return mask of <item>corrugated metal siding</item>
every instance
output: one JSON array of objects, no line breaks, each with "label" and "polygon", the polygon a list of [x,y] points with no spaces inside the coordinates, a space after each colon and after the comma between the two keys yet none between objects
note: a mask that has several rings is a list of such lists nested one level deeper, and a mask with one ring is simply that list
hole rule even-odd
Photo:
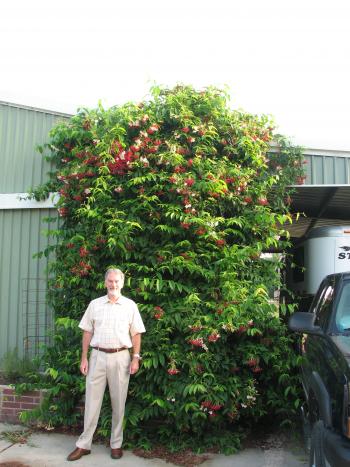
[{"label": "corrugated metal siding", "polygon": [[[0,334],[0,356],[10,349],[18,348],[20,354],[27,349],[31,355],[38,342],[34,342],[34,336],[39,341],[45,336],[44,323],[50,324],[51,315],[46,305],[46,284],[48,259],[45,257],[33,259],[33,255],[47,246],[48,240],[41,232],[47,228],[44,218],[52,214],[52,210],[36,209],[24,210],[0,210],[0,255],[1,259],[0,272],[1,319]],[[55,228],[53,223],[51,228]]]},{"label": "corrugated metal siding", "polygon": [[349,176],[350,172],[350,157],[333,155],[332,154],[326,155],[312,155],[308,154],[305,155],[306,165],[306,177],[305,184],[309,185],[330,184],[349,184],[350,180]]},{"label": "corrugated metal siding", "polygon": [[58,121],[63,119],[64,117],[47,112],[18,107],[0,103],[0,159],[1,163],[0,180],[0,193],[27,192],[30,188],[43,182],[50,167],[41,155],[35,149],[38,144],[42,144],[48,140],[48,132]]},{"label": "corrugated metal siding", "polygon": [[[4,210],[0,209],[0,295],[1,299],[0,318],[0,360],[8,350],[17,348],[20,354],[28,349],[30,355],[38,351],[38,344],[43,338],[52,318],[46,303],[47,258],[32,258],[34,254],[44,249],[48,244],[49,240],[42,232],[49,227],[44,221],[45,217],[58,215],[54,209],[22,209]],[[0,102],[0,193],[16,193],[27,192],[30,187],[38,185],[46,180],[49,165],[35,149],[36,145],[47,142],[49,130],[65,116]],[[56,228],[53,222],[49,228]]]}]

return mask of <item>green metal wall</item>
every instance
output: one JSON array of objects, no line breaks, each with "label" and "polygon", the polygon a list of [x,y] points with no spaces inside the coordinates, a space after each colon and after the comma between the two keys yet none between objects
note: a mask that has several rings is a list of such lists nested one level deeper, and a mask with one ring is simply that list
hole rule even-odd
[{"label": "green metal wall", "polygon": [[306,177],[305,184],[308,185],[341,184],[350,184],[350,152],[344,152],[340,153],[336,151],[323,151],[318,154],[315,149],[315,154],[305,154],[306,165],[305,166],[306,174],[305,172]]},{"label": "green metal wall", "polygon": [[[17,348],[20,355],[25,352],[31,355],[38,352],[38,344],[44,339],[46,328],[51,325],[52,315],[46,304],[47,257],[33,259],[33,255],[44,248],[50,240],[41,233],[49,227],[44,221],[45,217],[57,214],[55,209],[3,209],[0,205],[0,360],[8,350]],[[46,180],[49,165],[35,149],[36,145],[48,142],[48,133],[58,120],[69,117],[66,115],[0,102],[0,194],[9,193],[23,193]],[[50,228],[55,228],[54,222]]]},{"label": "green metal wall", "polygon": [[35,149],[38,144],[42,144],[48,140],[48,132],[54,125],[58,121],[68,117],[63,114],[56,114],[46,111],[42,111],[25,107],[17,106],[0,102],[0,161],[1,165],[0,176],[0,193],[7,193],[26,192],[33,186],[40,184],[44,180],[49,169],[49,165]]}]

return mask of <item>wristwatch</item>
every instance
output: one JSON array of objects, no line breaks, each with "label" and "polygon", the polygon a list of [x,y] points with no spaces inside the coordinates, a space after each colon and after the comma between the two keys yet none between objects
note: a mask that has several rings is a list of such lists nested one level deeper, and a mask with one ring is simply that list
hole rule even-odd
[{"label": "wristwatch", "polygon": [[134,353],[133,356],[133,358],[137,358],[137,359],[141,360],[141,357],[139,353]]}]

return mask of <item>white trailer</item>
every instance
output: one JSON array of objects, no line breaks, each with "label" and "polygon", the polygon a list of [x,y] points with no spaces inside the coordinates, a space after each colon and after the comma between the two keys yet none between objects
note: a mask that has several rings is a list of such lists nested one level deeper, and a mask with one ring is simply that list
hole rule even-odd
[{"label": "white trailer", "polygon": [[324,277],[329,274],[341,272],[350,271],[350,225],[344,226],[328,226],[311,229],[305,240],[293,249],[292,259],[287,268],[286,280],[288,288],[294,292],[298,297],[309,297],[314,295]]}]

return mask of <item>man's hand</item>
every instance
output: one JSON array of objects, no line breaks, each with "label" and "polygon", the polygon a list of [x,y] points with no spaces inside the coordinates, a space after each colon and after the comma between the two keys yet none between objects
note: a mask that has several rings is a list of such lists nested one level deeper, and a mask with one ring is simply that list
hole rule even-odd
[{"label": "man's hand", "polygon": [[130,369],[130,374],[136,374],[139,369],[139,359],[137,358],[133,358],[131,362]]},{"label": "man's hand", "polygon": [[83,375],[86,376],[88,372],[88,360],[86,357],[81,359],[80,370]]}]

